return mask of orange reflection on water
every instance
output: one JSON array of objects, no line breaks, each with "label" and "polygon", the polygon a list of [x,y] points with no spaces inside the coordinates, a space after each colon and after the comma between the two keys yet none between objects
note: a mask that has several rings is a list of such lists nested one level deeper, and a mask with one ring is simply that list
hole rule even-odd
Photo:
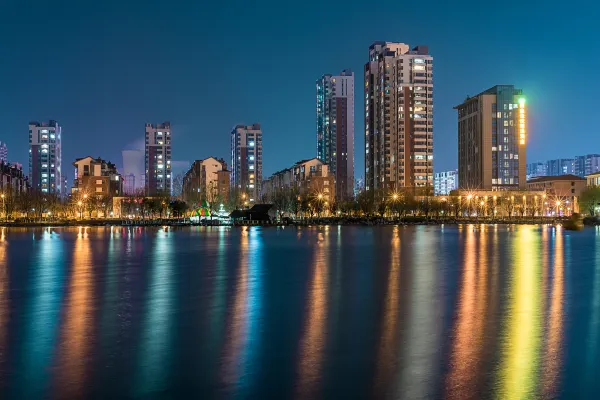
[{"label": "orange reflection on water", "polygon": [[[477,377],[483,361],[484,339],[485,335],[486,309],[488,301],[487,284],[488,274],[486,233],[482,225],[477,235],[480,241],[478,245],[475,231],[473,226],[468,226],[466,230],[465,247],[464,251],[465,255],[460,292],[458,315],[456,323],[451,360],[451,370],[447,382],[448,398],[464,399],[477,397],[478,390],[477,383]],[[476,257],[479,250],[479,258]]]},{"label": "orange reflection on water", "polygon": [[552,280],[552,287],[550,303],[547,338],[545,349],[543,379],[543,386],[544,398],[552,398],[556,391],[561,365],[561,345],[563,341],[563,309],[564,287],[564,238],[562,229],[559,225],[555,230],[554,251],[554,258]]},{"label": "orange reflection on water", "polygon": [[300,345],[298,394],[300,398],[312,398],[316,397],[321,374],[324,351],[326,344],[325,334],[327,315],[328,255],[329,237],[329,227],[326,227],[325,232],[319,232],[316,246],[312,280],[310,286],[310,295],[306,311],[305,326]]},{"label": "orange reflection on water", "polygon": [[60,398],[81,398],[84,390],[86,362],[86,356],[90,349],[93,322],[92,317],[92,267],[91,245],[88,237],[87,228],[80,227],[74,247],[73,262],[66,308],[63,314],[65,319],[61,331],[61,340],[57,371],[58,375],[57,386]]},{"label": "orange reflection on water", "polygon": [[391,257],[388,277],[387,282],[386,296],[383,317],[383,322],[377,360],[377,386],[384,387],[387,383],[393,371],[394,360],[396,357],[395,339],[398,333],[399,282],[400,268],[400,246],[399,227],[395,226],[393,232],[391,243]]}]

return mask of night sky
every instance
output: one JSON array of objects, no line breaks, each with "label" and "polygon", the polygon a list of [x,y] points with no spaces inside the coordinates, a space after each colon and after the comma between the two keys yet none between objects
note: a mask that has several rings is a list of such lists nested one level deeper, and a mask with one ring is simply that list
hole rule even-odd
[{"label": "night sky", "polygon": [[471,96],[496,84],[513,84],[525,91],[529,108],[528,162],[600,151],[600,128],[593,118],[598,112],[600,85],[599,6],[594,2],[503,1],[355,2],[314,1],[288,2],[218,1],[111,1],[52,1],[2,0],[0,32],[0,113],[3,121],[0,139],[9,145],[9,158],[27,165],[28,121],[55,119],[63,126],[63,164],[70,180],[75,157],[100,156],[121,165],[121,149],[143,143],[144,122],[172,121],[174,160],[191,160],[214,156],[229,158],[229,134],[233,125],[260,122],[263,129],[264,176],[302,159],[315,156],[315,80],[323,74],[350,68],[356,72],[356,177],[364,175],[362,70],[368,56],[368,45],[378,40],[428,45],[434,60],[434,165],[436,172],[457,167],[456,111],[451,108]]}]

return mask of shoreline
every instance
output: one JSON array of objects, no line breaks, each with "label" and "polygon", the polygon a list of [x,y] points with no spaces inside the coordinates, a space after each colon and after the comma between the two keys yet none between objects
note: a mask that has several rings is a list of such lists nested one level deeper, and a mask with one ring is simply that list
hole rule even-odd
[{"label": "shoreline", "polygon": [[[472,224],[479,225],[531,225],[564,224],[568,218],[519,218],[509,219],[463,218],[439,218],[408,217],[399,219],[367,218],[345,218],[339,219],[327,218],[293,221],[289,223],[266,223],[258,221],[245,221],[241,223],[227,224],[222,224],[211,221],[213,223],[200,224],[177,220],[118,220],[110,219],[106,220],[58,221],[24,222],[0,222],[0,227],[9,228],[62,227],[78,227],[82,226],[91,227],[111,226],[124,227],[159,227],[163,226],[176,227],[195,227],[200,226],[211,227],[228,226],[234,228],[248,226],[273,227],[279,227],[338,226],[364,226],[368,227],[396,225],[406,226],[419,225],[431,226]],[[585,226],[600,226],[600,218],[586,218],[584,222]]]}]

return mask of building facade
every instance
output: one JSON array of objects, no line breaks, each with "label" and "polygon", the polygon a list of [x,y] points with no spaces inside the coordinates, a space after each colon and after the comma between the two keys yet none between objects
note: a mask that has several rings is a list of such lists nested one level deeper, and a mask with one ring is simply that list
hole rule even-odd
[{"label": "building facade", "polygon": [[547,172],[546,176],[557,176],[571,174],[575,174],[574,164],[575,166],[575,159],[554,159],[546,161],[546,172]]},{"label": "building facade", "polygon": [[71,191],[73,194],[77,194],[100,197],[104,196],[117,197],[123,195],[123,178],[118,172],[115,165],[100,158],[93,158],[89,156],[77,159],[73,164],[75,168],[75,177]]},{"label": "building facade", "polygon": [[[28,184],[28,180],[22,169],[19,165],[6,163],[0,161],[0,194],[7,196],[16,196],[27,191]],[[1,214],[3,210],[0,210]]]},{"label": "building facade", "polygon": [[463,189],[503,190],[525,189],[526,185],[526,143],[527,139],[526,116],[526,106],[522,91],[511,85],[499,85],[491,88],[473,97],[469,97],[461,104],[455,107],[458,112],[458,133],[459,187]]},{"label": "building facade", "polygon": [[369,47],[369,60],[364,67],[364,85],[365,107],[364,113],[365,129],[365,190],[433,187],[433,58],[429,55],[427,46],[417,46],[411,50],[406,43],[376,42]]},{"label": "building facade", "polygon": [[573,174],[582,177],[592,174],[596,172],[600,171],[600,154],[588,154],[581,156],[576,156],[573,161]]},{"label": "building facade", "polygon": [[596,172],[586,176],[587,186],[589,187],[596,186],[600,186],[600,172]]},{"label": "building facade", "polygon": [[339,199],[353,197],[354,181],[354,73],[350,70],[344,70],[338,75],[323,75],[316,83],[317,144],[317,158],[324,161],[328,165],[330,172],[334,174],[336,183],[336,193]]},{"label": "building facade", "polygon": [[301,198],[308,198],[323,202],[324,205],[335,200],[335,177],[329,170],[328,165],[318,158],[299,161],[289,168],[277,172],[263,182],[261,197],[267,202],[273,201],[274,194],[280,190],[287,191],[291,189],[295,189]]},{"label": "building facade", "polygon": [[458,189],[458,170],[453,170],[451,171],[447,171],[436,173],[434,175],[434,195],[448,195],[452,191]]},{"label": "building facade", "polygon": [[573,212],[579,212],[578,201],[582,191],[586,189],[586,179],[572,174],[566,175],[540,177],[527,181],[527,190],[544,191],[547,196],[547,201],[551,203],[554,202],[554,207],[559,201],[559,208],[562,207],[569,214]]},{"label": "building facade", "polygon": [[62,174],[61,133],[61,126],[55,121],[51,120],[47,122],[29,122],[29,179],[30,187],[34,190],[46,193],[54,193],[62,196],[66,192]]},{"label": "building facade", "polygon": [[148,196],[167,195],[171,195],[172,185],[171,162],[172,161],[171,148],[171,129],[169,121],[161,124],[146,124],[145,129],[145,191]]},{"label": "building facade", "polygon": [[260,124],[256,123],[248,126],[238,125],[231,131],[231,186],[243,196],[247,196],[250,203],[257,202],[259,198],[262,179],[262,132]]},{"label": "building facade", "polygon": [[8,149],[6,143],[0,141],[0,163],[4,163],[7,164],[8,162]]},{"label": "building facade", "polygon": [[526,179],[528,180],[536,177],[547,176],[547,163],[541,162],[533,162],[535,163],[530,163],[526,165]]},{"label": "building facade", "polygon": [[189,204],[200,204],[204,199],[212,204],[214,202],[226,202],[229,198],[230,176],[231,172],[227,170],[227,163],[222,159],[211,157],[194,161],[190,169],[183,177],[182,192],[183,199]]}]

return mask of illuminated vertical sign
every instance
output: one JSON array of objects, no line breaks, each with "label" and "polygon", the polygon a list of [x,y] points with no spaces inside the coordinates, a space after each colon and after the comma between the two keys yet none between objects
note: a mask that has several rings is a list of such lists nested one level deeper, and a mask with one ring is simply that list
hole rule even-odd
[{"label": "illuminated vertical sign", "polygon": [[526,126],[525,117],[526,119],[525,110],[525,99],[520,97],[519,102],[519,141],[520,145],[525,145],[526,133],[526,129],[525,124]]}]

